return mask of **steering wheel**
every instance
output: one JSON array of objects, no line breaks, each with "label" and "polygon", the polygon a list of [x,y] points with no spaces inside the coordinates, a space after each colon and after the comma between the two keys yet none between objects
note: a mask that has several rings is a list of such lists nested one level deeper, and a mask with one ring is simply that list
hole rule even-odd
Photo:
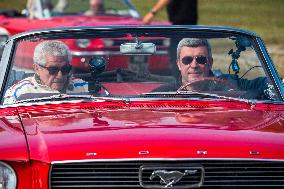
[{"label": "steering wheel", "polygon": [[195,80],[189,82],[181,86],[177,91],[178,92],[186,90],[187,87],[192,86],[192,88],[197,88],[198,90],[198,87],[202,89],[202,87],[206,87],[205,91],[225,91],[223,90],[230,91],[237,91],[237,88],[231,84],[231,83],[226,80],[220,78],[214,77],[202,77]]}]

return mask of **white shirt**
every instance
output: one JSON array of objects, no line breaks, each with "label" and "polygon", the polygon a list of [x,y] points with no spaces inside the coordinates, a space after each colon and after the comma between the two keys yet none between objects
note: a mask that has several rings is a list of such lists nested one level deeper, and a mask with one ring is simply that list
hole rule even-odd
[{"label": "white shirt", "polygon": [[[6,92],[4,96],[4,100],[3,104],[5,105],[7,104],[11,104],[15,103],[20,96],[24,94],[31,93],[61,93],[58,91],[50,88],[50,87],[38,83],[33,76],[24,79],[18,82],[9,88]],[[73,93],[88,92],[88,82],[75,78],[71,78],[68,87],[67,85],[66,93]]]}]

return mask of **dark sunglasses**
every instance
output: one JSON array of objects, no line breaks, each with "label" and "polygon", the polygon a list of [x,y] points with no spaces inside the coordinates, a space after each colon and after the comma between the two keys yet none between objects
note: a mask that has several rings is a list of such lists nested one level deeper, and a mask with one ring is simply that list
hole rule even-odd
[{"label": "dark sunglasses", "polygon": [[69,74],[72,68],[70,65],[64,65],[63,67],[59,68],[54,66],[48,67],[47,67],[40,65],[42,67],[48,70],[48,71],[50,75],[54,75],[58,74],[59,71],[61,71],[62,75],[64,75]]},{"label": "dark sunglasses", "polygon": [[207,63],[207,57],[202,55],[198,56],[194,56],[196,57],[189,56],[186,56],[182,58],[181,62],[185,65],[188,65],[192,63],[193,59],[195,59],[197,63],[203,65]]}]

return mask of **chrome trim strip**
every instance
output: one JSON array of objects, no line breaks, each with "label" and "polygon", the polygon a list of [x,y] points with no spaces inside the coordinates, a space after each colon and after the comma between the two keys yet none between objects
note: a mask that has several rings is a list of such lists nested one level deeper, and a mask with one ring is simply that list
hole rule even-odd
[{"label": "chrome trim strip", "polygon": [[35,36],[41,34],[49,33],[50,34],[56,32],[54,33],[60,32],[58,33],[65,32],[89,32],[100,32],[105,30],[110,31],[121,31],[123,32],[131,30],[151,30],[155,32],[158,31],[188,31],[209,32],[228,32],[228,33],[232,32],[237,35],[238,34],[242,34],[254,37],[257,37],[257,34],[253,32],[246,30],[235,28],[219,26],[206,26],[198,25],[200,26],[194,25],[138,25],[132,26],[75,26],[71,27],[53,28],[37,29],[39,30],[28,31],[14,35],[9,39],[16,39],[31,36]]},{"label": "chrome trim strip", "polygon": [[133,4],[128,0],[124,0],[124,2],[129,8],[131,10],[135,11],[135,12],[138,16],[138,18],[141,18],[141,16]]},{"label": "chrome trim strip", "polygon": [[141,155],[149,155],[150,153],[150,152],[146,150],[147,151],[139,151],[138,154]]},{"label": "chrome trim strip", "polygon": [[262,154],[258,151],[250,151],[249,154],[252,155],[259,155]]},{"label": "chrome trim strip", "polygon": [[213,160],[220,161],[220,160],[224,161],[229,160],[248,161],[272,161],[276,162],[280,161],[284,162],[284,159],[270,159],[252,158],[122,158],[120,159],[94,159],[76,160],[70,160],[56,161],[52,161],[51,164],[56,164],[73,163],[77,163],[96,162],[101,162],[105,161],[112,162],[133,161],[173,161],[177,161],[196,160],[204,160],[202,161]]},{"label": "chrome trim strip", "polygon": [[[140,102],[149,101],[164,101],[173,100],[172,98],[136,98],[126,99],[124,98],[120,99],[116,97],[99,97],[95,100],[88,100],[90,101],[84,100],[74,100],[54,101],[36,102],[18,103],[14,104],[0,105],[0,109],[2,108],[15,107],[19,107],[24,106],[22,107],[32,106],[37,105],[35,106],[44,105],[54,105],[70,103],[92,102],[98,102],[111,101],[115,102],[120,101],[127,101],[131,103],[132,103],[132,101],[136,102],[136,101]],[[283,105],[284,103],[283,101],[279,101],[267,102],[258,101],[253,103],[254,105],[259,104],[272,104]],[[219,100],[213,99],[202,99],[202,101],[212,101],[221,102],[228,101],[225,99],[217,99]],[[200,99],[196,98],[187,98],[186,100],[192,101],[200,101]],[[239,99],[240,103],[241,102],[247,103],[251,108],[251,105],[249,101],[247,100],[243,100]],[[186,98],[175,98],[174,100],[177,101],[181,100],[185,100],[185,99]]]},{"label": "chrome trim strip", "polygon": [[[95,56],[112,55],[123,55],[118,51],[93,51],[89,52],[85,51],[73,51],[71,52],[72,56],[76,57],[77,56],[81,57],[82,56]],[[155,55],[163,55],[168,54],[168,51],[164,50],[158,50],[160,51],[156,51]]]},{"label": "chrome trim strip", "polygon": [[95,56],[110,55],[120,55],[122,54],[118,51],[93,51],[89,52],[85,51],[73,51],[71,52],[72,56]]},{"label": "chrome trim strip", "polygon": [[283,88],[280,80],[275,67],[274,66],[273,62],[268,52],[267,51],[266,47],[261,39],[257,37],[257,39],[256,37],[257,43],[260,48],[260,52],[263,56],[265,64],[266,62],[265,66],[267,66],[268,72],[268,73],[272,78],[273,85],[276,89],[276,91],[282,100],[283,102],[284,100],[284,88]]},{"label": "chrome trim strip", "polygon": [[13,55],[12,50],[13,52],[13,45],[14,41],[12,40],[10,40],[6,42],[4,50],[1,58],[0,69],[0,70],[4,70],[0,72],[0,82],[1,90],[0,95],[2,98],[1,103],[2,105],[4,93],[4,88],[6,84],[5,77],[5,76],[9,70],[7,69],[9,65],[10,67],[11,65],[11,63],[10,62]]},{"label": "chrome trim strip", "polygon": [[200,155],[208,155],[208,151],[201,150],[197,150],[197,154]]}]

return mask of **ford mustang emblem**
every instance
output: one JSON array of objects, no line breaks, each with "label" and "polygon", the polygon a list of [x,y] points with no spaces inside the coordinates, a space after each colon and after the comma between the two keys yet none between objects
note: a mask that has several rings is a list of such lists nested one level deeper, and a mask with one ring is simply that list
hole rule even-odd
[{"label": "ford mustang emblem", "polygon": [[190,174],[194,174],[198,171],[196,169],[194,170],[185,170],[183,173],[179,171],[175,171],[157,170],[153,171],[153,172],[150,177],[150,180],[154,180],[152,179],[156,177],[156,176],[160,177],[160,182],[161,184],[165,184],[165,188],[171,187],[183,178],[183,176]]},{"label": "ford mustang emblem", "polygon": [[141,187],[148,189],[163,189],[167,188],[172,189],[183,189],[196,188],[201,187],[204,181],[204,177],[205,173],[203,166],[198,164],[179,164],[175,165],[163,164],[153,164],[151,165],[144,165],[140,166],[139,171],[139,182]]}]

